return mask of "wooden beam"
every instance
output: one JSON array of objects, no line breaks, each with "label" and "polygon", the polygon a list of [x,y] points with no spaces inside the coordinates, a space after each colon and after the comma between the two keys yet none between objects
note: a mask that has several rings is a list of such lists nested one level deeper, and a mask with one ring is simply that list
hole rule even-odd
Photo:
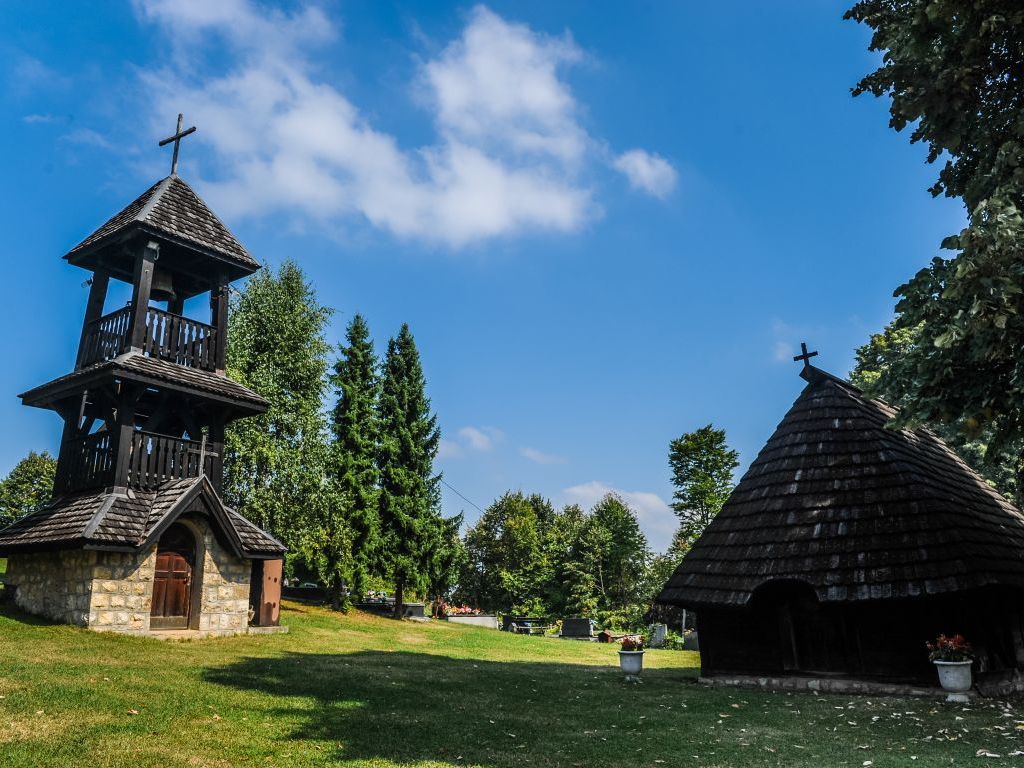
[{"label": "wooden beam", "polygon": [[216,282],[211,289],[211,324],[216,328],[215,353],[215,370],[217,374],[224,374],[226,363],[227,326],[228,314],[228,281],[224,274],[220,273]]},{"label": "wooden beam", "polygon": [[93,274],[91,282],[76,361],[76,370],[81,368],[85,354],[91,324],[102,316],[102,312],[108,290],[109,280],[109,272],[98,268]]},{"label": "wooden beam", "polygon": [[124,387],[119,400],[114,438],[116,446],[115,467],[113,485],[117,487],[127,487],[129,478],[129,470],[131,455],[131,443],[134,430],[135,405],[140,394],[135,387]]},{"label": "wooden beam", "polygon": [[155,262],[159,256],[159,243],[150,240],[143,248],[136,258],[133,280],[133,293],[131,302],[132,312],[132,321],[130,329],[131,348],[136,351],[142,351],[146,332],[146,319],[151,291],[153,274]]}]

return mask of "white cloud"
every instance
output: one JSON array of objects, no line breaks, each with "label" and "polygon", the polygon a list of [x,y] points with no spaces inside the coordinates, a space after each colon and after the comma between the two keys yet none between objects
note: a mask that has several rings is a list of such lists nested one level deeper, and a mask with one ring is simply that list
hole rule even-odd
[{"label": "white cloud", "polygon": [[91,146],[110,151],[114,150],[115,146],[109,139],[93,129],[83,128],[69,132],[60,138],[70,143]]},{"label": "white cloud", "polygon": [[567,462],[566,457],[547,453],[531,447],[523,447],[520,451],[521,455],[529,460],[539,464],[546,465],[562,464]]},{"label": "white cloud", "polygon": [[459,437],[473,450],[484,452],[488,452],[492,450],[496,442],[500,442],[504,438],[504,434],[502,431],[492,427],[484,427],[480,428],[468,426],[460,429],[458,432]]},{"label": "white cloud", "polygon": [[442,438],[439,442],[438,451],[437,455],[439,459],[458,458],[462,456],[463,452],[462,446],[456,442],[448,440]]},{"label": "white cloud", "polygon": [[58,118],[51,114],[30,114],[23,116],[22,120],[27,124],[48,124],[57,122]]},{"label": "white cloud", "polygon": [[794,353],[788,342],[782,341],[775,341],[773,349],[773,356],[776,362],[781,362],[790,361]]},{"label": "white cloud", "polygon": [[[430,112],[437,136],[436,142],[411,150],[400,147],[394,137],[377,129],[341,91],[317,75],[315,53],[335,39],[334,27],[321,10],[309,7],[290,14],[256,5],[252,0],[135,0],[140,17],[165,31],[177,53],[163,70],[142,72],[143,84],[162,123],[181,110],[200,127],[199,141],[214,149],[216,179],[200,184],[215,208],[228,216],[255,216],[282,211],[328,224],[344,217],[357,217],[398,237],[445,244],[455,248],[490,238],[544,230],[568,233],[578,229],[600,210],[583,178],[589,162],[600,158],[594,141],[579,124],[575,100],[561,73],[582,55],[569,37],[550,37],[505,20],[480,5],[472,11],[461,36],[421,66],[418,81],[420,100]],[[202,69],[210,51],[228,63],[217,73]]]},{"label": "white cloud", "polygon": [[660,156],[641,149],[632,149],[618,156],[612,163],[614,168],[624,174],[633,188],[647,193],[659,198],[665,198],[674,190],[677,180],[677,173],[670,163]]},{"label": "white cloud", "polygon": [[567,488],[562,492],[567,501],[586,507],[591,507],[609,493],[614,493],[621,497],[637,514],[638,520],[651,548],[656,551],[664,551],[670,543],[678,524],[676,516],[669,505],[659,496],[653,492],[621,490],[600,481],[593,481]]}]

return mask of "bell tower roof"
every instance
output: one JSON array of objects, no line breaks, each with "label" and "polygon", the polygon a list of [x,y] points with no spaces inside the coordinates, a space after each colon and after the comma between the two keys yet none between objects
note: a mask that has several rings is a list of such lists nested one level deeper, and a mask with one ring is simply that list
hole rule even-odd
[{"label": "bell tower roof", "polygon": [[[225,271],[229,280],[241,278],[259,269],[260,265],[185,181],[173,173],[156,183],[110,219],[64,256],[69,263],[89,269],[104,267],[116,274],[120,271],[131,273],[126,253],[134,240],[157,239],[169,245],[176,261],[189,264],[192,273],[208,272],[218,268]],[[209,260],[215,262],[202,269],[202,263]]]}]

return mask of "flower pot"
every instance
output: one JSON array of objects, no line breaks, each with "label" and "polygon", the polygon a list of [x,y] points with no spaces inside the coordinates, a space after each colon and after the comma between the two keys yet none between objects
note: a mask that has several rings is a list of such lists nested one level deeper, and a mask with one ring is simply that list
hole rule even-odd
[{"label": "flower pot", "polygon": [[644,651],[631,651],[619,650],[620,663],[620,667],[626,675],[627,680],[638,679],[642,670]]},{"label": "flower pot", "polygon": [[963,702],[969,700],[965,694],[972,688],[972,661],[936,661],[934,663],[938,671],[939,680],[942,688],[948,692],[947,701]]}]

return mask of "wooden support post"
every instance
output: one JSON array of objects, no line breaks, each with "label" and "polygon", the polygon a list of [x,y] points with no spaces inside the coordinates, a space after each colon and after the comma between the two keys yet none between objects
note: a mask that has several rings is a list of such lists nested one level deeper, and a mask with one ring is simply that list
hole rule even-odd
[{"label": "wooden support post", "polygon": [[184,303],[184,298],[175,296],[177,297],[168,301],[167,304],[167,311],[172,314],[179,315],[183,315]]},{"label": "wooden support post", "polygon": [[129,483],[132,439],[135,431],[134,427],[136,403],[141,390],[126,386],[121,392],[117,407],[117,416],[113,443],[116,449],[113,486],[123,488],[127,487]]},{"label": "wooden support post", "polygon": [[93,273],[78,351],[76,362],[76,370],[83,366],[89,334],[93,322],[101,317],[107,293],[109,282],[109,275],[105,270],[97,269]]},{"label": "wooden support post", "polygon": [[220,274],[211,291],[211,323],[216,330],[215,349],[215,370],[217,374],[224,374],[226,366],[227,321],[228,317],[228,282],[224,275]]},{"label": "wooden support post", "polygon": [[159,244],[152,241],[147,243],[136,259],[133,280],[133,293],[131,302],[132,312],[132,318],[129,330],[131,350],[142,351],[145,341],[147,312],[149,303],[155,262],[159,256]]},{"label": "wooden support post", "polygon": [[218,421],[209,425],[208,434],[207,450],[213,454],[211,462],[211,470],[208,477],[215,490],[220,493],[222,489],[223,471],[224,441],[225,428],[222,421]]}]

